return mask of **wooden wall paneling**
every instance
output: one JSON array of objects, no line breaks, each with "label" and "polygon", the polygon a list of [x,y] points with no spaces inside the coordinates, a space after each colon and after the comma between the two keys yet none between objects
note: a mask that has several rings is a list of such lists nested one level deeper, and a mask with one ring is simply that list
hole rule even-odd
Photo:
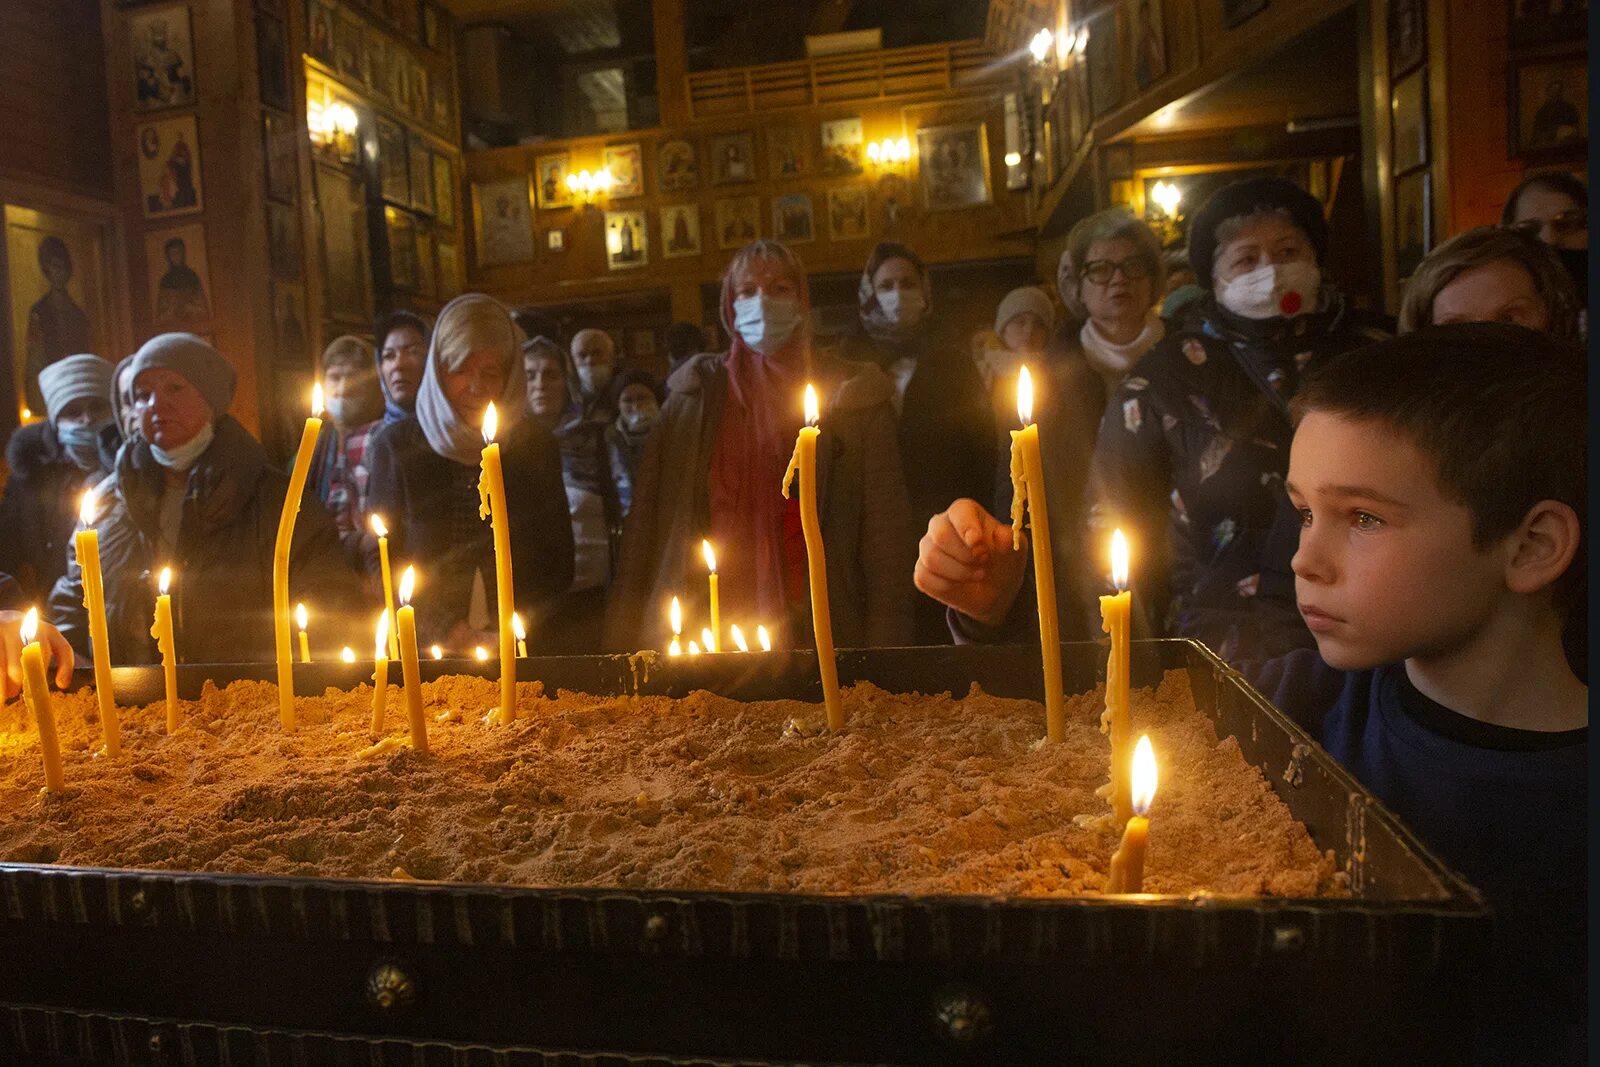
[{"label": "wooden wall paneling", "polygon": [[102,75],[107,55],[100,31],[99,0],[5,0],[0,5],[0,129],[6,130],[6,151],[0,155],[0,175],[21,183],[64,190],[105,202],[112,195],[107,87]]}]

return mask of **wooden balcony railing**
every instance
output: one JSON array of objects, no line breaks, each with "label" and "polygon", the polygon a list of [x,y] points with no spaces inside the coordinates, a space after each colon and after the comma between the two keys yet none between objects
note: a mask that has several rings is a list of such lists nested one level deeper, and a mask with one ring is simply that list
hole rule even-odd
[{"label": "wooden balcony railing", "polygon": [[979,90],[1007,76],[1008,68],[1002,66],[979,39],[944,44],[873,51],[746,67],[689,73],[687,80],[691,118],[701,119],[940,92]]}]

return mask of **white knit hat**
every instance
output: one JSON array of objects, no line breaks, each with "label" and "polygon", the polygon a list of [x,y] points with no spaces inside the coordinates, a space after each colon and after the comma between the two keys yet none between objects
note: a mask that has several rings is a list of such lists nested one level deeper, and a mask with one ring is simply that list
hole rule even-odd
[{"label": "white knit hat", "polygon": [[86,398],[98,399],[109,403],[113,368],[109,362],[93,354],[75,354],[56,361],[41,369],[38,375],[38,385],[46,404],[48,419],[53,424],[64,409],[75,400]]},{"label": "white knit hat", "polygon": [[1019,314],[1030,312],[1038,316],[1048,334],[1054,331],[1055,323],[1054,307],[1044,291],[1034,285],[1013,290],[1001,301],[996,316],[994,327],[996,335],[1002,335],[1009,322]]}]

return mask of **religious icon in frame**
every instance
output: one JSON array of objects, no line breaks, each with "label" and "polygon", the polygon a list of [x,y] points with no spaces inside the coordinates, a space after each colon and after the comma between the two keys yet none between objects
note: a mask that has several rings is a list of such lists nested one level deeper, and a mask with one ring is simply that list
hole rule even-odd
[{"label": "religious icon in frame", "polygon": [[184,4],[176,4],[138,12],[128,17],[128,22],[136,79],[135,111],[149,111],[195,104],[196,98],[194,57],[189,10]]},{"label": "religious icon in frame", "polygon": [[423,139],[413,133],[408,135],[408,147],[410,202],[413,209],[426,214],[433,214],[435,196],[433,185],[433,154]]},{"label": "religious icon in frame", "polygon": [[378,143],[378,159],[381,195],[383,199],[401,205],[410,204],[409,180],[410,174],[405,128],[380,114],[375,120]]},{"label": "religious icon in frame", "polygon": [[715,217],[719,247],[724,250],[737,248],[760,237],[759,197],[754,196],[718,199],[715,203]]},{"label": "religious icon in frame", "polygon": [[269,107],[284,111],[290,110],[292,100],[287,65],[286,27],[282,20],[259,14],[256,21],[258,73],[259,87],[262,103]]},{"label": "religious icon in frame", "polygon": [[606,211],[605,216],[605,228],[608,269],[615,270],[645,267],[648,262],[648,247],[646,218],[644,211]]},{"label": "religious icon in frame", "polygon": [[638,143],[607,145],[603,151],[603,166],[609,169],[613,184],[608,192],[613,200],[641,196],[644,190],[644,181],[641,150]]},{"label": "religious icon in frame", "polygon": [[822,170],[825,175],[858,175],[864,172],[864,138],[862,120],[858,117],[826,121],[821,124]]},{"label": "religious icon in frame", "polygon": [[663,206],[660,210],[662,250],[663,258],[678,258],[698,255],[702,252],[700,218],[700,209],[696,203]]},{"label": "religious icon in frame", "polygon": [[708,143],[708,152],[711,162],[712,184],[726,184],[750,182],[755,180],[754,144],[753,136],[749,131],[712,135]]},{"label": "religious icon in frame", "polygon": [[202,223],[194,222],[176,229],[149,232],[145,234],[147,279],[150,289],[151,324],[155,331],[205,333],[212,329],[205,233]]},{"label": "religious icon in frame", "polygon": [[563,153],[537,157],[535,164],[538,207],[542,210],[561,209],[571,207],[573,202],[572,193],[565,181],[571,172],[570,155]]},{"label": "religious icon in frame", "polygon": [[485,183],[476,183],[472,186],[476,227],[476,257],[479,267],[527,261],[534,259],[533,230],[530,215],[532,193],[528,177],[522,176]]},{"label": "religious icon in frame", "polygon": [[814,213],[811,196],[798,192],[774,198],[772,205],[773,232],[775,239],[791,244],[808,243],[815,239]]},{"label": "religious icon in frame", "polygon": [[661,192],[679,192],[695,188],[699,182],[699,168],[694,144],[688,140],[674,139],[660,143],[657,150],[657,167],[658,187]]},{"label": "religious icon in frame", "polygon": [[313,0],[308,5],[307,49],[312,58],[330,68],[335,67],[335,41],[336,35],[335,24],[336,18],[333,7],[329,4]]},{"label": "religious icon in frame", "polygon": [[298,210],[291,206],[269,202],[265,205],[267,213],[269,262],[274,276],[289,281],[299,281],[301,277],[302,239],[301,220]]},{"label": "religious icon in frame", "polygon": [[828,190],[827,198],[830,241],[840,241],[864,239],[869,236],[869,194],[865,187],[858,185],[849,185]]},{"label": "religious icon in frame", "polygon": [[937,127],[923,127],[917,132],[919,161],[925,204],[930,211],[965,208],[991,203],[986,123],[969,122]]},{"label": "religious icon in frame", "polygon": [[769,128],[766,134],[769,162],[769,176],[776,179],[804,176],[808,172],[807,131],[804,127],[790,125]]},{"label": "religious icon in frame", "polygon": [[263,156],[265,164],[266,193],[269,199],[287,203],[294,202],[298,180],[296,147],[297,141],[294,123],[286,116],[268,112],[263,115]]},{"label": "religious icon in frame", "polygon": [[192,114],[150,122],[139,127],[136,132],[141,201],[145,218],[153,218],[182,214],[203,209],[200,153],[195,118]]},{"label": "religious icon in frame", "polygon": [[434,209],[435,218],[443,226],[453,226],[455,222],[455,205],[457,192],[454,167],[449,156],[435,151],[432,155]]},{"label": "religious icon in frame", "polygon": [[[110,226],[97,220],[5,204],[5,273],[8,289],[13,362],[0,394],[10,385],[19,404],[42,416],[47,411],[37,383],[38,372],[53,362],[75,353],[106,351],[112,337],[110,295],[106,271]],[[14,426],[18,408],[0,409],[0,426]]]}]

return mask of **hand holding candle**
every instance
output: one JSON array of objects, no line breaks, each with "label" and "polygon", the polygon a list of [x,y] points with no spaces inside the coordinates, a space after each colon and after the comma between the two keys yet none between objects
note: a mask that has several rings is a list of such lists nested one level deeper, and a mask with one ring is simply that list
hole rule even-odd
[{"label": "hand holding candle", "polygon": [[371,732],[375,735],[383,732],[386,707],[389,662],[388,651],[393,640],[388,610],[380,614],[376,626],[374,652],[373,696],[371,710]]},{"label": "hand holding candle", "polygon": [[290,633],[288,576],[293,532],[321,425],[320,416],[323,404],[321,384],[316,382],[312,391],[312,413],[306,422],[281,512],[273,557],[273,583],[275,643],[279,693],[280,721],[286,732],[296,727]]},{"label": "hand holding candle", "polygon": [[1133,813],[1129,818],[1119,847],[1111,860],[1105,892],[1109,894],[1138,893],[1142,891],[1142,880],[1148,829],[1148,814],[1157,787],[1157,769],[1149,736],[1141,736],[1133,755],[1131,768]]},{"label": "hand holding candle", "polygon": [[174,625],[171,605],[170,586],[172,574],[170,567],[163,567],[159,577],[153,625],[151,632],[162,660],[165,688],[166,712],[166,727],[168,735],[176,732],[180,724],[177,694]]},{"label": "hand holding candle", "polygon": [[380,515],[373,513],[370,518],[370,525],[373,533],[377,539],[380,565],[380,574],[384,597],[385,611],[389,618],[388,632],[389,636],[388,659],[398,658],[397,643],[397,632],[394,626],[394,594],[386,524]]},{"label": "hand holding candle", "polygon": [[509,723],[516,719],[516,649],[511,619],[515,599],[506,497],[500,448],[495,438],[498,427],[497,413],[492,402],[486,408],[483,425],[483,435],[486,443],[482,453],[482,471],[480,479],[480,518],[491,520],[495,561],[500,655],[500,722]]},{"label": "hand holding candle", "polygon": [[720,618],[719,585],[716,555],[708,539],[702,539],[702,553],[708,569],[710,627],[708,631],[711,637],[705,651],[712,652],[720,651]]},{"label": "hand holding candle", "polygon": [[25,699],[34,714],[39,731],[46,789],[52,791],[64,789],[64,775],[55,720],[46,676],[44,651],[37,639],[39,628],[37,608],[30,608],[21,624],[20,636],[23,646],[21,657],[23,689]]},{"label": "hand holding candle", "polygon": [[1131,756],[1129,749],[1131,731],[1130,712],[1130,650],[1131,594],[1127,589],[1129,566],[1129,545],[1121,530],[1116,529],[1111,544],[1112,577],[1118,593],[1099,598],[1103,630],[1111,636],[1105,683],[1106,705],[1101,721],[1101,731],[1109,735],[1111,747],[1110,778],[1100,795],[1109,795],[1115,824],[1124,825],[1133,814],[1129,776]]},{"label": "hand holding candle", "polygon": [[402,576],[398,592],[399,609],[396,614],[405,698],[410,735],[414,751],[425,753],[429,751],[420,683],[420,669],[418,660],[414,612],[410,602],[415,582],[414,567],[408,566]]},{"label": "hand holding candle", "polygon": [[84,589],[84,602],[89,624],[97,703],[102,726],[105,753],[109,758],[120,755],[120,725],[112,681],[104,591],[99,551],[98,532],[92,525],[97,515],[97,494],[91,487],[83,495],[80,507],[80,520],[84,528],[75,532],[75,547]]},{"label": "hand holding candle", "polygon": [[813,625],[829,730],[836,733],[844,728],[844,718],[840,700],[827,585],[825,549],[821,534],[818,513],[816,466],[819,412],[819,404],[814,386],[807,384],[805,392],[805,413],[807,425],[800,430],[795,450],[783,482],[783,495],[787,500],[793,479],[798,475],[800,483],[800,516],[807,553]]},{"label": "hand holding candle", "polygon": [[1018,383],[1018,411],[1023,428],[1012,432],[1011,475],[1013,487],[1012,520],[1014,549],[1020,549],[1022,521],[1025,507],[1031,516],[1031,545],[1033,554],[1042,656],[1048,741],[1055,743],[1065,739],[1065,716],[1060,647],[1059,620],[1053,572],[1053,555],[1038,426],[1031,419],[1034,403],[1032,378],[1025,365],[1020,371]]}]

